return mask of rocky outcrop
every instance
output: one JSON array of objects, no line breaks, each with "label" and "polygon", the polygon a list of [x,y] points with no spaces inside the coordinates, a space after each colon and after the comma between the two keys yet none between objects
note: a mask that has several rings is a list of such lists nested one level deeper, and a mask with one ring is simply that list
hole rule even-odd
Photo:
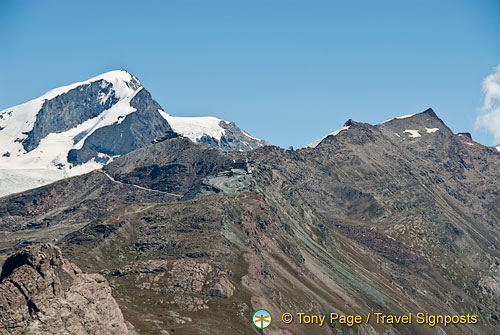
[{"label": "rocky outcrop", "polygon": [[82,334],[109,334],[116,335],[129,334],[120,309],[111,294],[111,290],[105,278],[98,274],[85,274],[78,267],[62,257],[61,250],[57,247],[47,244],[32,246],[8,258],[3,265],[0,277],[0,335],[34,334],[69,334],[73,335]]}]

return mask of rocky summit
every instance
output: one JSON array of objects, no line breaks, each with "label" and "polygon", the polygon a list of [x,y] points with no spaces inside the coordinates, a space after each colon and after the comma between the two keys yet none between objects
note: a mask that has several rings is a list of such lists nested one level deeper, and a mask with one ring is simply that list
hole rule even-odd
[{"label": "rocky summit", "polygon": [[[48,307],[36,305],[39,312],[30,309],[27,298],[9,284],[19,271],[31,271],[38,278],[32,261],[12,271],[11,263],[25,264],[17,255],[49,242],[58,246],[66,258],[87,273],[98,273],[108,281],[130,333],[143,335],[168,334],[259,334],[250,321],[254,311],[262,307],[271,312],[274,321],[264,334],[497,334],[500,327],[500,175],[500,154],[495,148],[483,146],[466,134],[454,134],[430,108],[422,113],[396,118],[375,126],[350,120],[339,130],[295,152],[268,145],[249,151],[224,151],[181,137],[168,138],[131,151],[95,171],[0,199],[0,258],[7,259],[2,271],[2,291],[8,289],[8,313],[2,312],[18,330],[27,325],[44,326],[35,316]],[[371,321],[350,326],[345,322],[327,322],[322,326],[281,322],[282,313],[358,315]],[[412,314],[414,322],[377,322],[374,313],[397,316]],[[61,284],[60,293],[42,292],[56,301],[66,290],[84,280],[57,279]],[[471,322],[432,323],[427,316],[462,316]],[[122,329],[117,309],[106,308],[110,314],[102,314]],[[66,315],[66,304],[50,304],[53,311]],[[106,288],[104,279],[95,279],[95,287]],[[93,302],[113,303],[104,295]],[[46,278],[67,278],[52,270],[54,274]],[[101,307],[94,305],[84,312],[91,313]],[[425,316],[422,323],[417,322],[417,315]]]}]

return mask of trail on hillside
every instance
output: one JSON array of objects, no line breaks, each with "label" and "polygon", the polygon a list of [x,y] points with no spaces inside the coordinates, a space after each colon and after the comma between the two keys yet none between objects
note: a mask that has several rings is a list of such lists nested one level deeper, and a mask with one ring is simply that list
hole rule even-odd
[{"label": "trail on hillside", "polygon": [[125,183],[118,181],[115,179],[113,177],[103,170],[100,169],[96,171],[98,171],[102,173],[111,181],[118,184],[132,186],[142,190],[160,193],[163,194],[169,195],[180,198],[184,196],[183,195],[156,190],[147,188],[134,184]]}]

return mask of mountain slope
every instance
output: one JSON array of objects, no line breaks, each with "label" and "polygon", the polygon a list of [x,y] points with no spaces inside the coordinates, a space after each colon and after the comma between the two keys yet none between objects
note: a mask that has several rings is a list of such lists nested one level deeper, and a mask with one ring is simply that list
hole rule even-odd
[{"label": "mountain slope", "polygon": [[[65,256],[86,271],[103,273],[114,288],[113,293],[126,319],[134,325],[137,334],[156,334],[164,331],[186,334],[257,333],[249,321],[254,309],[267,308],[276,317],[267,334],[496,334],[499,326],[500,276],[499,213],[500,197],[500,156],[497,151],[474,142],[464,134],[454,134],[431,109],[422,113],[374,125],[351,121],[348,129],[323,139],[316,147],[290,151],[270,146],[247,152],[225,152],[194,143],[184,138],[173,138],[136,150],[113,161],[101,170],[0,199],[0,259],[30,243],[53,241],[60,246]],[[324,315],[333,312],[366,316],[369,311],[390,314],[477,315],[479,323],[449,325],[391,324],[366,323],[350,327],[338,324],[320,327],[282,323],[278,316],[285,312],[295,313],[303,311]]]},{"label": "mountain slope", "polygon": [[252,137],[242,131],[234,124],[215,118],[189,118],[173,117],[167,114],[142,85],[138,79],[125,71],[111,71],[88,80],[52,90],[40,97],[24,104],[0,111],[0,184],[1,188],[0,196],[38,186],[69,176],[79,175],[100,167],[117,157],[156,141],[182,135],[194,141],[225,150],[250,150],[268,143]]}]

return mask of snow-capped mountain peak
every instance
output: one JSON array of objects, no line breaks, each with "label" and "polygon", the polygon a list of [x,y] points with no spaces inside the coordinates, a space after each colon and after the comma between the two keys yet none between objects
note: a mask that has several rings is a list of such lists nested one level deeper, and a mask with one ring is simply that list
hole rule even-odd
[{"label": "snow-capped mountain peak", "polygon": [[59,95],[66,93],[72,89],[98,81],[104,81],[112,85],[116,96],[120,99],[127,97],[134,93],[138,88],[142,86],[138,78],[129,73],[125,70],[114,70],[96,76],[87,80],[56,88],[49,91],[39,98],[49,100]]},{"label": "snow-capped mountain peak", "polygon": [[[59,132],[70,129],[80,123],[75,119],[67,118],[67,125],[55,122],[51,115],[43,115],[39,120],[44,118],[52,124],[45,130],[39,131],[40,135],[33,132],[42,126],[36,123],[38,114],[43,113],[53,105],[54,100],[69,94],[78,95],[79,91],[88,91],[91,86],[98,86],[92,90],[98,90],[96,104],[103,107],[97,108],[94,114],[89,116],[95,116],[117,102],[131,96],[142,87],[139,80],[124,70],[108,72],[85,81],[75,83],[50,90],[41,96],[26,103],[0,111],[0,143],[3,151],[0,155],[9,156],[18,156],[34,149],[42,138],[53,132]],[[73,108],[78,113],[82,109],[88,109],[88,103],[78,108]],[[66,111],[52,107],[60,117]]]},{"label": "snow-capped mountain peak", "polygon": [[0,111],[0,196],[38,186],[69,176],[85,173],[101,167],[115,158],[136,149],[150,144],[160,138],[169,138],[182,135],[194,141],[225,150],[250,150],[268,143],[252,137],[240,130],[234,123],[221,120],[214,117],[175,117],[167,114],[142,85],[138,78],[123,70],[108,72],[80,82],[50,90],[41,96],[26,103]]}]

